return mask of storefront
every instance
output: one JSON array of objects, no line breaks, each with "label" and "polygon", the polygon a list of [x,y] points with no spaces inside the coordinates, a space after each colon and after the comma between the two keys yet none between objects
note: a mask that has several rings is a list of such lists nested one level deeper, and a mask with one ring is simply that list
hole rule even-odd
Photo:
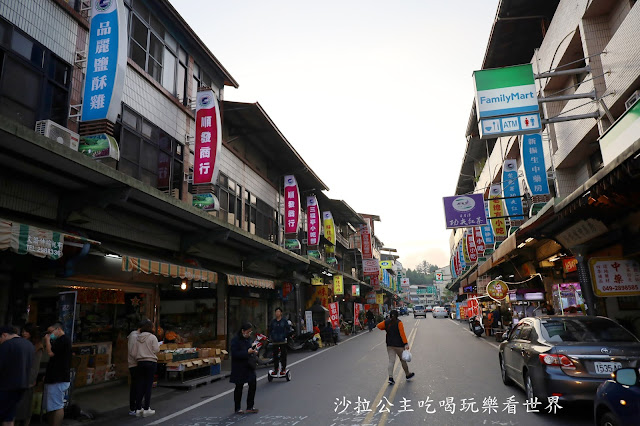
[{"label": "storefront", "polygon": [[269,322],[274,316],[273,310],[283,302],[278,297],[278,292],[275,287],[275,282],[271,280],[227,274],[228,285],[229,303],[227,327],[227,333],[230,338],[237,334],[243,323],[248,322],[252,324],[255,332],[266,334],[268,331],[268,326]]}]

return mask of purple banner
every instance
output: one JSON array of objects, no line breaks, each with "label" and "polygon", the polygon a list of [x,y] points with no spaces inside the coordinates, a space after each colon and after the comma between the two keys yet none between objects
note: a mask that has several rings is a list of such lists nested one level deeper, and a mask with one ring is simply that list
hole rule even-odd
[{"label": "purple banner", "polygon": [[472,226],[477,226],[486,225],[487,221],[484,206],[483,194],[473,194],[469,195],[463,195],[448,197],[443,197],[446,225],[446,229],[460,228],[464,228]]}]

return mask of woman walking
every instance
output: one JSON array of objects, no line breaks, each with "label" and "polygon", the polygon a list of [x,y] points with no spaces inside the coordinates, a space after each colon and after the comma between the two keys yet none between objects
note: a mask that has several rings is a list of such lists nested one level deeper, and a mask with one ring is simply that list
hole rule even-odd
[{"label": "woman walking", "polygon": [[403,323],[398,318],[398,310],[391,310],[388,320],[378,323],[377,328],[381,330],[386,330],[386,342],[389,361],[388,366],[389,384],[392,385],[396,383],[393,377],[393,371],[396,357],[399,358],[407,380],[412,379],[415,375],[415,373],[409,371],[408,365],[402,358],[402,353],[404,349],[409,350],[408,341],[405,334]]},{"label": "woman walking", "polygon": [[[241,326],[241,330],[237,334],[232,340],[230,345],[231,355],[231,369],[230,382],[235,384],[234,398],[235,410],[235,414],[253,413],[257,413],[258,409],[254,407],[254,399],[256,391],[256,376],[255,371],[249,363],[249,358],[251,354],[257,354],[258,351],[252,348],[250,338],[252,331],[252,324],[246,323]],[[247,407],[246,411],[241,410],[242,389],[245,383],[248,383]]]},{"label": "woman walking", "polygon": [[29,381],[29,387],[24,393],[17,407],[15,423],[20,425],[29,426],[32,415],[32,402],[34,394],[34,389],[39,371],[41,359],[44,352],[44,347],[41,341],[41,334],[37,325],[28,322],[24,327],[22,333],[22,337],[30,341],[34,346],[35,351],[33,361],[30,372]]},{"label": "woman walking", "polygon": [[151,392],[157,365],[157,354],[159,351],[159,343],[156,337],[153,333],[154,326],[151,320],[141,322],[140,331],[133,349],[133,354],[137,362],[137,382],[136,405],[136,416],[148,417],[156,413],[150,407]]}]

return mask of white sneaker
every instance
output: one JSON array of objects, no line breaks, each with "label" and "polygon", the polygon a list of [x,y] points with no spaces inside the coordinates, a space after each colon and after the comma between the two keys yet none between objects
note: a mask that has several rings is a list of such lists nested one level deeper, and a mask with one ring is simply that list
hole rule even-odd
[{"label": "white sneaker", "polygon": [[143,409],[142,416],[143,417],[145,417],[150,416],[155,414],[155,410],[153,410],[149,408],[150,409],[144,410]]},{"label": "white sneaker", "polygon": [[135,411],[135,416],[139,416],[138,417],[143,415],[144,410],[142,409],[138,410]]}]

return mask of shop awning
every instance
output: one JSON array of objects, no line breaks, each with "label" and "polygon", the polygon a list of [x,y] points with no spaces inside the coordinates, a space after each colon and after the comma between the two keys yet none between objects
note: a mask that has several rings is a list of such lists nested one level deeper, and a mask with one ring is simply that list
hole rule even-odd
[{"label": "shop awning", "polygon": [[493,263],[491,257],[488,257],[487,260],[478,266],[478,275],[483,275],[487,273],[493,267]]},{"label": "shop awning", "polygon": [[100,242],[64,232],[51,230],[46,229],[0,218],[0,250],[10,249],[19,254],[30,254],[40,258],[59,259],[63,254],[62,250],[65,240],[96,245],[100,245]]},{"label": "shop awning", "polygon": [[275,282],[271,280],[255,278],[248,277],[244,276],[234,275],[227,274],[228,280],[228,285],[241,286],[254,287],[258,288],[271,289],[275,289]]},{"label": "shop awning", "polygon": [[208,282],[214,284],[218,282],[218,275],[216,272],[159,261],[122,255],[122,271],[133,271],[148,274],[161,275],[166,277],[181,278],[198,281]]},{"label": "shop awning", "polygon": [[517,233],[513,233],[513,234],[503,241],[500,245],[495,251],[492,256],[492,261],[493,265],[497,265],[503,261],[505,256],[506,256],[513,251],[516,250],[516,237]]}]

